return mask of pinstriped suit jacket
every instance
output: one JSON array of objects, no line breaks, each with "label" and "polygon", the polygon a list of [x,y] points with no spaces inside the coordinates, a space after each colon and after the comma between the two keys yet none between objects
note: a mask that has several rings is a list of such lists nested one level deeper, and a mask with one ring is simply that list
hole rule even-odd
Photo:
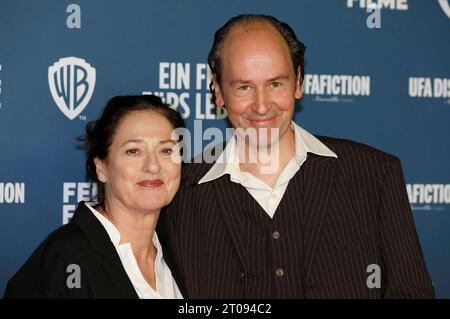
[{"label": "pinstriped suit jacket", "polygon": [[[362,144],[346,140],[324,137],[317,137],[338,155],[338,159],[311,154],[291,181],[276,213],[280,225],[303,231],[302,242],[286,242],[283,247],[288,252],[287,256],[295,256],[302,244],[302,279],[290,277],[288,271],[281,284],[276,284],[272,294],[261,294],[249,280],[270,280],[252,277],[250,246],[263,240],[246,233],[245,220],[242,216],[244,207],[242,192],[246,192],[245,188],[231,181],[227,175],[208,183],[197,183],[214,164],[200,163],[187,164],[183,169],[182,185],[174,200],[161,214],[158,230],[166,249],[164,255],[170,255],[172,262],[169,266],[181,285],[181,289],[188,298],[434,298],[434,291],[425,264],[413,221],[400,162],[398,158]],[[301,200],[304,214],[301,225],[293,225],[286,216],[297,200]],[[366,268],[373,263],[380,266],[381,288],[368,288],[367,279],[371,274]],[[277,281],[274,270],[273,282]]]}]

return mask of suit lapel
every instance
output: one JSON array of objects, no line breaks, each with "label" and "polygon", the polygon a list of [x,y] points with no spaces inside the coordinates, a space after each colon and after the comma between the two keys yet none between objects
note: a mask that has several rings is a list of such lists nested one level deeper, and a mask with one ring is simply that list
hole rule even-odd
[{"label": "suit lapel", "polygon": [[139,298],[130,280],[123,267],[118,255],[108,254],[105,258],[102,265],[103,269],[108,276],[112,284],[117,292],[121,298]]},{"label": "suit lapel", "polygon": [[76,223],[81,228],[91,244],[94,250],[103,258],[102,267],[110,280],[111,284],[115,289],[121,298],[139,298],[121,262],[116,250],[109,237],[105,229],[89,209],[86,207],[84,202],[80,202],[74,215],[71,222]]},{"label": "suit lapel", "polygon": [[240,261],[244,268],[247,268],[245,253],[245,247],[243,237],[245,229],[244,226],[244,221],[245,217],[243,213],[242,204],[242,197],[247,191],[242,185],[229,181],[229,175],[221,176],[216,183],[213,183],[216,194],[216,198],[220,198],[219,203],[221,208],[221,212],[233,243]]},{"label": "suit lapel", "polygon": [[305,267],[306,280],[308,278],[312,267],[317,246],[321,233],[323,227],[323,223],[328,213],[328,206],[335,176],[335,158],[319,156],[309,153],[308,158],[304,163],[300,170],[302,171],[302,181],[304,215]]}]

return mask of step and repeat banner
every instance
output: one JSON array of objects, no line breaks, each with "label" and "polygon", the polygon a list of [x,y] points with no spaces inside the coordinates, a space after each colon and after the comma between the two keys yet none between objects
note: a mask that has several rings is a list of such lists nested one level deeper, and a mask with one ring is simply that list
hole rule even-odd
[{"label": "step and repeat banner", "polygon": [[[295,121],[312,133],[356,140],[398,156],[402,161],[410,203],[429,272],[439,298],[450,298],[450,5],[448,0],[308,0],[274,1],[194,0],[185,1],[165,0],[88,0],[71,1],[57,0],[0,0],[0,292],[2,296],[7,281],[49,232],[69,221],[78,201],[91,198],[97,187],[86,178],[84,154],[77,141],[88,121],[96,119],[108,99],[115,95],[144,94],[153,93],[162,97],[183,115],[194,138],[201,139],[207,144],[212,143],[205,132],[210,128],[219,128],[225,132],[228,125],[225,113],[213,106],[208,86],[210,75],[206,60],[215,31],[230,17],[243,13],[270,14],[290,24],[307,47],[303,98],[296,107]],[[202,152],[200,148],[193,150],[192,155]]]}]

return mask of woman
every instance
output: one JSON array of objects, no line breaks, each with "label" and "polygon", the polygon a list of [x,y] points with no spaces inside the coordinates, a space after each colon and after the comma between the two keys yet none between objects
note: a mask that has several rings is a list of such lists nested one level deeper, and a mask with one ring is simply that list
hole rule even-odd
[{"label": "woman", "polygon": [[84,202],[80,202],[70,223],[50,234],[9,282],[5,294],[5,298],[183,298],[163,257],[162,250],[155,229],[161,209],[171,201],[179,188],[181,168],[177,136],[173,130],[185,126],[180,114],[165,104],[157,96],[146,95],[142,96],[120,96],[112,98],[107,104],[100,118],[86,126],[85,144],[87,151],[87,174],[99,183],[99,204],[93,207]]}]

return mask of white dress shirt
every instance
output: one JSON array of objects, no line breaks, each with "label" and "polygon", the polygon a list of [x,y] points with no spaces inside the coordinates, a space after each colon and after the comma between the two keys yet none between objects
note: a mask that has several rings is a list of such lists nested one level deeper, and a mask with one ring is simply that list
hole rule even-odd
[{"label": "white dress shirt", "polygon": [[183,298],[176,283],[173,278],[170,270],[163,259],[162,248],[157,235],[154,231],[152,242],[157,250],[157,255],[155,261],[156,290],[149,285],[142,274],[136,260],[130,243],[124,243],[120,244],[121,235],[115,225],[111,222],[99,212],[87,204],[85,205],[90,209],[106,230],[119,256],[123,266],[136,292],[140,299],[181,299]]},{"label": "white dress shirt", "polygon": [[245,187],[252,196],[272,219],[276,210],[287,188],[289,182],[300,168],[307,158],[307,153],[313,153],[318,155],[337,158],[337,155],[315,137],[292,121],[290,127],[294,130],[295,144],[295,155],[287,164],[280,174],[273,188],[250,173],[246,172],[240,170],[239,161],[239,157],[235,135],[228,141],[224,150],[210,170],[200,179],[199,184],[209,182],[218,178],[226,174],[230,174],[230,180]]}]

